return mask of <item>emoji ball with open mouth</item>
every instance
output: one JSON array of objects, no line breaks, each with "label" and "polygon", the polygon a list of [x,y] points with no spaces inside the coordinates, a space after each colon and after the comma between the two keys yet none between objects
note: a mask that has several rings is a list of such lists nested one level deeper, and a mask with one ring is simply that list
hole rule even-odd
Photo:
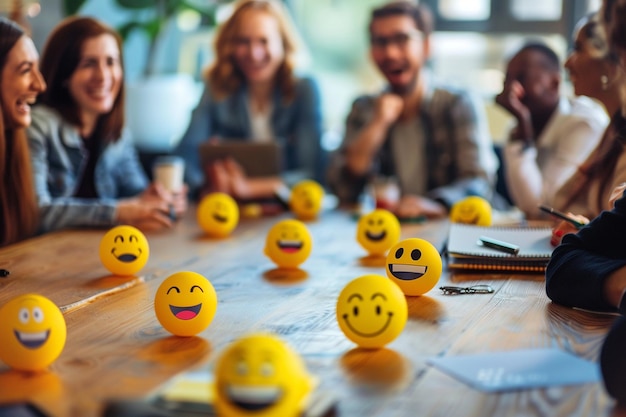
[{"label": "emoji ball with open mouth", "polygon": [[193,336],[204,330],[213,320],[217,307],[217,296],[214,288],[210,281],[200,274],[194,272],[185,271],[174,274],[165,279],[158,288],[155,296],[154,307],[157,318],[163,327],[174,335],[181,336]]},{"label": "emoji ball with open mouth", "polygon": [[268,231],[264,252],[279,268],[296,268],[306,260],[310,254],[312,247],[312,239],[308,230],[305,224],[298,220],[288,219],[277,223]]},{"label": "emoji ball with open mouth", "polygon": [[15,298],[6,303],[0,310],[0,360],[16,370],[33,371],[44,370],[62,353],[66,340],[66,325],[63,315],[57,306],[47,298],[34,294],[27,294]]},{"label": "emoji ball with open mouth", "polygon": [[235,229],[239,221],[239,209],[237,204],[233,198],[227,194],[219,192],[209,194],[203,198],[198,206],[197,213],[197,219],[198,223],[208,236],[221,238],[226,237]]},{"label": "emoji ball with open mouth", "polygon": [[396,216],[388,210],[382,209],[377,209],[359,218],[357,229],[357,240],[363,248],[367,250],[372,255],[385,255],[388,249],[400,239],[401,231],[401,226]]},{"label": "emoji ball with open mouth", "polygon": [[429,291],[437,284],[442,272],[442,263],[441,256],[433,245],[429,242],[425,240],[417,238],[409,238],[401,241],[391,248],[386,258],[387,276],[400,287],[406,295],[414,296],[421,295]]},{"label": "emoji ball with open mouth", "polygon": [[312,220],[316,218],[321,209],[324,196],[324,189],[320,184],[312,180],[304,180],[297,183],[292,189],[289,204],[290,208],[299,220]]},{"label": "emoji ball with open mouth", "polygon": [[396,338],[404,329],[408,316],[408,310],[406,298],[398,286],[388,279],[382,276],[373,274],[359,277],[347,284],[341,292],[338,298],[336,308],[336,317],[340,328],[347,338],[364,348],[381,348]]},{"label": "emoji ball with open mouth", "polygon": [[101,240],[99,252],[102,264],[112,273],[116,275],[127,276],[133,275],[140,271],[145,265],[149,257],[149,247],[147,239],[143,233],[135,227],[126,225],[121,225],[111,229],[105,234]]},{"label": "emoji ball with open mouth", "polygon": [[454,223],[472,224],[482,226],[490,226],[492,223],[492,209],[490,203],[482,197],[474,196],[469,196],[455,203],[452,207],[450,213],[450,221]]},{"label": "emoji ball with open mouth", "polygon": [[233,417],[295,417],[301,414],[304,401],[312,388],[312,381],[301,358],[287,345],[281,340],[274,336],[263,334],[254,334],[242,338],[230,345],[217,360],[215,374],[215,403],[218,415]]}]

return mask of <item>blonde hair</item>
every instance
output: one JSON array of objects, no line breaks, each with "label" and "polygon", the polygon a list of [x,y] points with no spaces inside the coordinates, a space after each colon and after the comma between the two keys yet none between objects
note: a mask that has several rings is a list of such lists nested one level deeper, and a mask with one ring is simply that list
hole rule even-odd
[{"label": "blonde hair", "polygon": [[295,30],[288,17],[287,12],[282,4],[274,0],[242,0],[237,3],[234,11],[230,18],[222,24],[217,34],[215,43],[216,61],[207,71],[206,78],[216,98],[223,99],[238,90],[246,81],[244,74],[238,69],[233,57],[234,51],[233,45],[241,19],[245,12],[252,10],[264,12],[274,17],[278,24],[285,54],[284,60],[275,74],[275,80],[285,100],[290,101],[294,98],[296,81],[294,72],[295,64],[295,56],[298,44],[298,38]]}]

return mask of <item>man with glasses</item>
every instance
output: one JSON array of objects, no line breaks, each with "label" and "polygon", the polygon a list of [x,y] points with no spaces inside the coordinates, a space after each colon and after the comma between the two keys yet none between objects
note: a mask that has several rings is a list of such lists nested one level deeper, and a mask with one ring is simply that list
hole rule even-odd
[{"label": "man with glasses", "polygon": [[377,176],[393,177],[397,180],[401,196],[395,208],[396,215],[407,218],[422,217],[436,218],[446,216],[451,205],[463,197],[474,194],[490,199],[497,165],[483,115],[465,92],[439,87],[426,78],[424,67],[430,53],[430,37],[433,27],[432,16],[426,7],[406,1],[397,1],[373,10],[369,28],[371,57],[388,82],[388,87],[380,95],[360,97],[356,100],[348,117],[344,142],[334,159],[329,174],[329,184],[343,203],[355,203],[368,183]]}]

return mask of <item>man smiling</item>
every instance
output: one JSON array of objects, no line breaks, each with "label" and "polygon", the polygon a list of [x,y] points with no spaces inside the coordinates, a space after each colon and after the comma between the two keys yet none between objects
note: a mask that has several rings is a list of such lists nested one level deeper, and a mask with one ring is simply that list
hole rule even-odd
[{"label": "man smiling", "polygon": [[397,178],[402,196],[394,210],[399,217],[444,217],[453,203],[469,194],[490,198],[497,162],[485,129],[486,124],[468,96],[463,92],[436,86],[427,79],[424,68],[431,50],[430,35],[433,29],[431,12],[423,6],[405,1],[397,1],[373,10],[369,28],[371,57],[388,82],[388,89],[376,96],[362,96],[355,101],[348,119],[344,142],[335,159],[329,175],[329,184],[344,203],[355,203],[371,176],[378,175]]}]

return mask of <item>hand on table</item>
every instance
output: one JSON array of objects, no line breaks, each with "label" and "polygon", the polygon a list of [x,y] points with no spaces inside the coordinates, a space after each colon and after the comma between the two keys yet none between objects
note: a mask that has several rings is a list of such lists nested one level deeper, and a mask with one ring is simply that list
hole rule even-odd
[{"label": "hand on table", "polygon": [[434,200],[428,198],[415,195],[405,195],[400,200],[394,210],[395,214],[400,218],[414,218],[422,216],[429,218],[442,218],[448,215],[446,207]]}]

